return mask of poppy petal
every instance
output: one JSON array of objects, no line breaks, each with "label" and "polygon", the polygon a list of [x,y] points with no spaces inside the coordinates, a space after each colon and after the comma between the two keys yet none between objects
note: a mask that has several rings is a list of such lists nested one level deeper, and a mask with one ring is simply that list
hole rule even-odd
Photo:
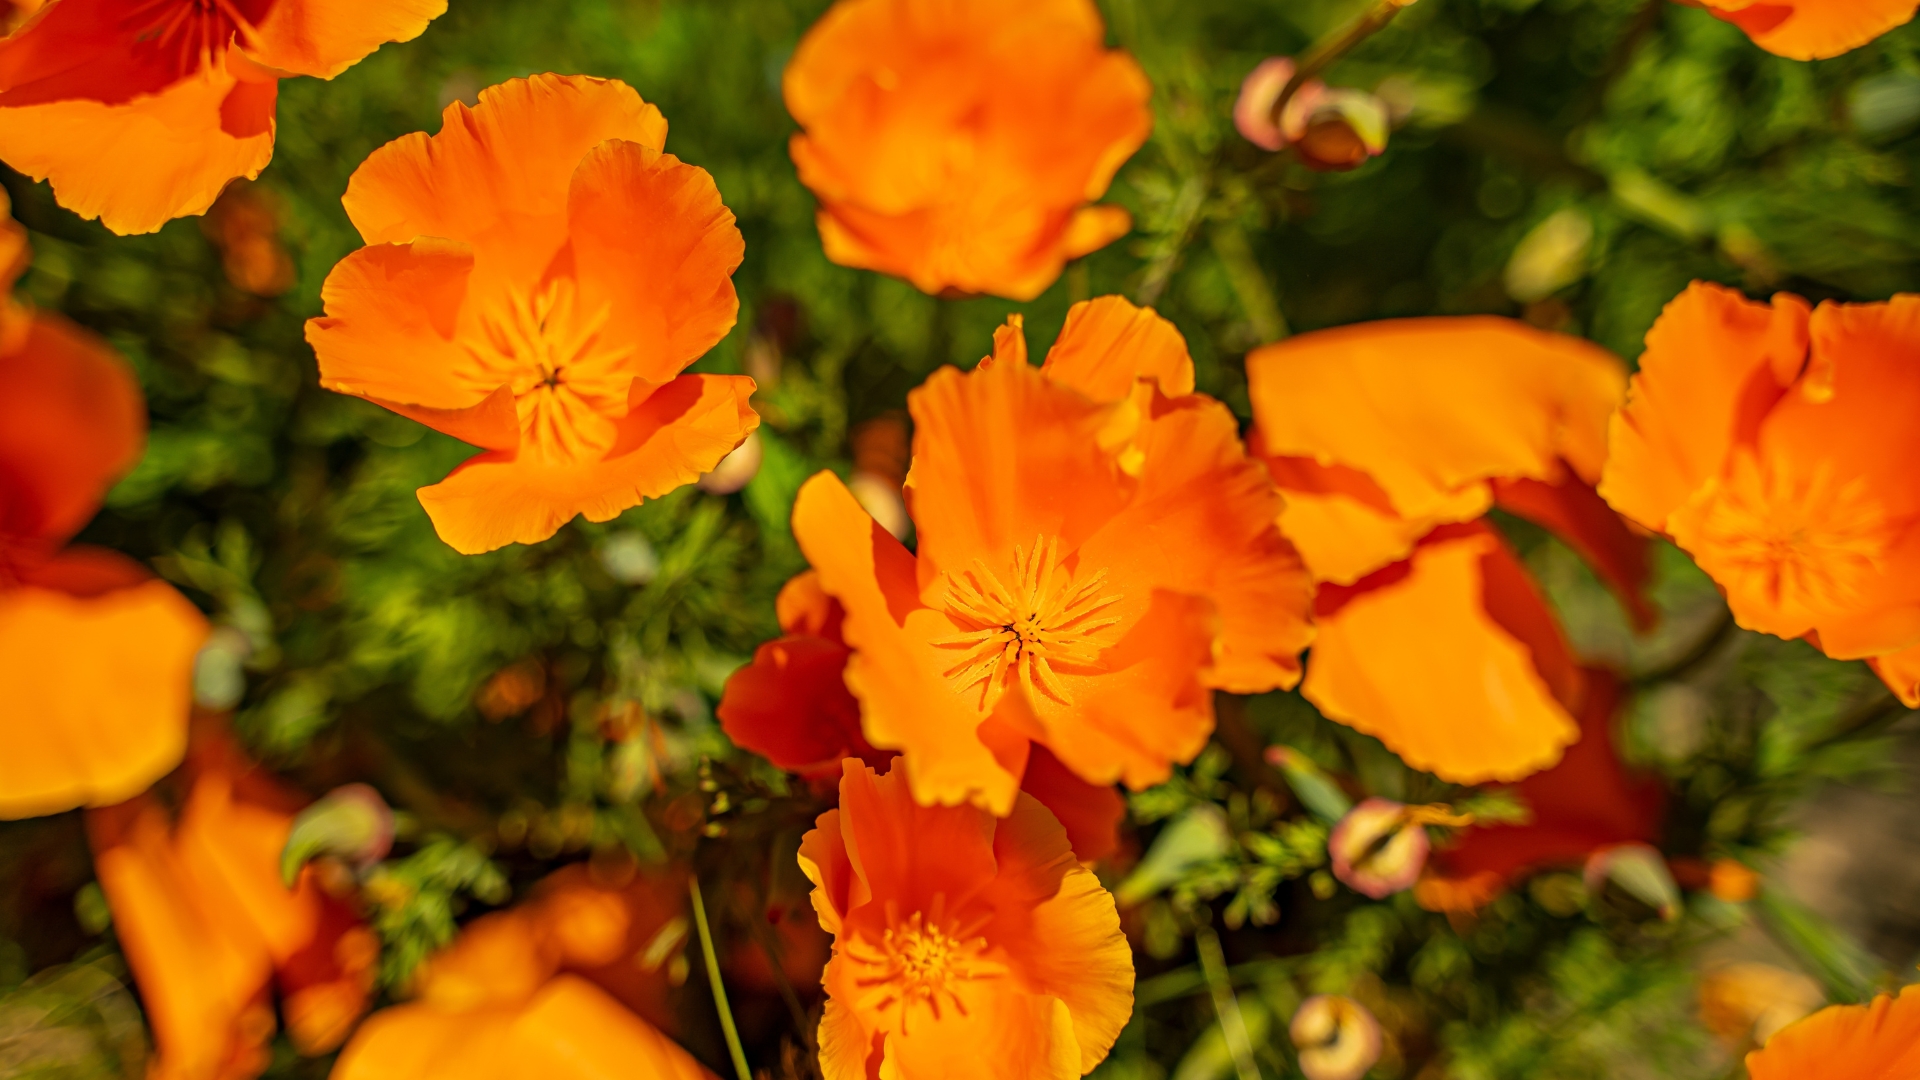
[{"label": "poppy petal", "polygon": [[146,430],[144,400],[129,368],[102,340],[55,315],[37,312],[28,320],[26,336],[17,349],[0,355],[0,539],[50,547],[72,536],[95,514],[110,485],[139,459]]},{"label": "poppy petal", "polygon": [[1042,367],[1043,374],[1099,402],[1118,402],[1131,395],[1136,379],[1152,379],[1166,397],[1179,397],[1194,392],[1194,370],[1185,339],[1173,325],[1151,308],[1136,307],[1120,296],[1106,296],[1074,304]]},{"label": "poppy petal", "polygon": [[712,1080],[712,1076],[681,1048],[599,988],[576,975],[562,974],[551,980],[531,999],[510,1026],[508,1055],[496,1071],[503,1077],[552,1077],[556,1080],[597,1080],[605,1077],[638,1075],[660,1080]]},{"label": "poppy petal", "polygon": [[1485,560],[1512,557],[1490,532],[1475,531],[1418,547],[1402,576],[1373,588],[1364,579],[1332,610],[1324,603],[1329,587],[1323,586],[1315,641],[1302,691],[1326,716],[1379,739],[1411,765],[1457,784],[1515,780],[1554,764],[1580,731],[1536,665],[1534,651],[1487,613]]},{"label": "poppy petal", "polygon": [[1385,492],[1365,473],[1347,466],[1319,464],[1313,458],[1269,454],[1257,428],[1250,439],[1250,449],[1263,460],[1285,501],[1278,520],[1282,532],[1295,546],[1316,579],[1347,586],[1382,566],[1404,559],[1433,525],[1428,519],[1405,519],[1395,512]]},{"label": "poppy petal", "polygon": [[0,590],[0,682],[10,687],[9,721],[0,762],[0,818],[35,816],[87,805],[104,805],[131,798],[174,767],[184,753],[194,657],[208,632],[205,617],[168,584],[153,580],[94,596],[78,597],[36,585]]},{"label": "poppy petal", "polygon": [[342,3],[337,0],[284,0],[272,6],[245,45],[252,60],[275,70],[330,80],[386,43],[410,41],[419,36],[431,21],[446,12],[447,0],[392,0],[378,4]]},{"label": "poppy petal", "polygon": [[1756,45],[1774,54],[1798,60],[1826,59],[1850,51],[1913,19],[1917,5],[1914,0],[1850,0],[1844,3],[1826,3],[1808,0],[1779,3],[1756,2],[1743,4],[1719,0],[1707,0],[1703,6],[1717,17],[1742,28]]},{"label": "poppy petal", "polygon": [[1032,747],[1021,788],[1051,812],[1065,831],[1075,856],[1083,863],[1098,862],[1119,848],[1119,826],[1126,813],[1125,801],[1112,786],[1091,784],[1077,776],[1042,745]]},{"label": "poppy petal", "polygon": [[[333,268],[321,289],[327,315],[309,320],[305,336],[318,357],[321,385],[326,389],[399,405],[420,406],[440,412],[414,414],[413,418],[437,427],[433,418],[477,406],[502,385],[456,341],[474,265],[474,251],[465,243],[428,238],[395,244],[372,244],[350,253]],[[517,444],[519,425],[515,419],[513,441],[497,446],[504,433],[492,432],[482,444],[505,449]],[[440,428],[461,438],[461,432]]]},{"label": "poppy petal", "polygon": [[1869,662],[1875,672],[1902,703],[1911,709],[1920,709],[1920,644],[1904,650],[1871,658]]},{"label": "poppy petal", "polygon": [[783,770],[809,777],[839,777],[842,758],[858,757],[879,768],[891,754],[870,747],[861,733],[859,703],[846,688],[842,677],[849,652],[845,644],[817,637],[794,635],[761,644],[752,661],[730,676],[716,711],[724,731],[737,747],[759,754]]},{"label": "poppy petal", "polygon": [[1760,1049],[1747,1054],[1746,1065],[1751,1080],[1803,1080],[1808,1077],[1844,1076],[1849,1080],[1897,1080],[1920,1073],[1920,987],[1908,986],[1896,997],[1882,993],[1867,1005],[1833,1005],[1781,1029]]}]

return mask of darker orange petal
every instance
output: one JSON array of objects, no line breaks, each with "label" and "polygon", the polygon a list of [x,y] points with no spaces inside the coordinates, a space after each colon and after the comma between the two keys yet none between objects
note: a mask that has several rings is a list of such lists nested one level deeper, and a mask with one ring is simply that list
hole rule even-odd
[{"label": "darker orange petal", "polygon": [[657,145],[614,139],[589,150],[572,177],[568,203],[571,249],[583,310],[607,310],[604,333],[631,346],[621,358],[621,371],[655,383],[669,380],[723,338],[735,323],[739,305],[731,277],[744,255],[743,239],[710,174],[661,152]]},{"label": "darker orange petal", "polygon": [[1032,545],[1038,536],[1057,537],[1062,551],[1072,551],[1123,507],[1127,495],[1113,453],[1102,449],[1103,432],[1113,421],[1113,410],[1051,381],[1027,364],[1007,359],[967,374],[946,367],[938,371],[907,397],[915,425],[913,463],[906,494],[919,537],[919,557],[935,572],[965,568],[977,557],[997,567],[1015,547]]},{"label": "darker orange petal", "polygon": [[0,682],[9,687],[9,723],[0,752],[0,817],[16,818],[113,803],[132,797],[179,763],[185,744],[193,660],[207,633],[206,618],[170,585],[151,580],[82,597],[33,584],[0,590]]},{"label": "darker orange petal", "polygon": [[[1497,536],[1480,526],[1420,544],[1409,562],[1395,565],[1347,589],[1323,585],[1317,604],[1317,633],[1302,691],[1328,717],[1378,738],[1411,765],[1457,784],[1514,780],[1554,764],[1579,730],[1537,663],[1535,651],[1505,623],[1538,631],[1540,613],[1527,618],[1526,591],[1511,587],[1511,574],[1524,574]],[[1489,612],[1489,598],[1499,600],[1504,620]],[[1549,665],[1565,675],[1564,664]]]},{"label": "darker orange petal", "polygon": [[431,21],[446,11],[446,0],[405,0],[371,5],[329,0],[285,1],[273,4],[246,44],[249,56],[260,64],[279,71],[330,79],[371,54],[384,43],[409,41],[420,35]]},{"label": "darker orange petal", "polygon": [[143,447],[146,419],[143,398],[130,370],[105,342],[54,314],[33,314],[20,347],[0,356],[0,543],[55,545],[75,533],[94,515],[111,484],[137,461]]},{"label": "darker orange petal", "polygon": [[1759,46],[1777,55],[1800,60],[1826,59],[1850,51],[1911,20],[1918,5],[1912,0],[1843,0],[1837,3],[1806,0],[1784,3],[1749,2],[1743,5],[1731,2],[1716,4],[1709,0],[1703,5],[1714,15],[1741,28]]},{"label": "darker orange petal", "polygon": [[308,320],[305,334],[319,361],[321,385],[327,389],[369,398],[381,404],[423,407],[409,416],[461,437],[464,433],[486,438],[493,448],[509,449],[517,443],[519,421],[513,421],[514,439],[507,442],[490,421],[473,430],[475,421],[491,415],[486,409],[458,419],[451,414],[479,407],[500,384],[489,385],[456,339],[474,265],[474,254],[467,244],[431,239],[403,243],[369,245],[349,254],[333,268],[321,290],[326,316]]},{"label": "darker orange petal", "polygon": [[1569,473],[1556,484],[1530,479],[1495,482],[1495,502],[1502,508],[1550,530],[1581,555],[1614,592],[1638,629],[1651,629],[1659,615],[1646,595],[1651,575],[1649,539],[1630,530],[1621,517],[1602,500],[1592,486]]},{"label": "darker orange petal", "polygon": [[1911,709],[1920,709],[1920,644],[1900,651],[1871,658],[1870,666],[1902,703]]},{"label": "darker orange petal", "polygon": [[577,515],[604,522],[649,498],[656,498],[697,479],[737,446],[758,426],[758,417],[746,404],[754,382],[742,376],[690,375],[676,378],[644,400],[621,424],[619,441],[606,459],[584,463],[548,463],[504,452],[489,452],[470,459],[439,483],[419,490],[419,497],[442,540],[463,553],[475,554],[515,543],[539,543]]},{"label": "darker orange petal", "polygon": [[1112,854],[1119,846],[1119,826],[1126,813],[1125,801],[1112,786],[1091,784],[1079,778],[1043,746],[1035,745],[1031,752],[1021,786],[1023,791],[1032,796],[1051,813],[1065,831],[1075,857],[1085,863],[1097,862]]},{"label": "darker orange petal", "polygon": [[1557,765],[1520,781],[1515,790],[1533,812],[1528,824],[1471,827],[1458,834],[1457,844],[1436,851],[1433,864],[1449,880],[1509,884],[1537,868],[1579,866],[1595,851],[1618,844],[1658,842],[1663,816],[1663,789],[1656,778],[1630,775],[1617,752],[1612,725],[1623,699],[1617,678],[1599,669],[1586,670],[1587,693],[1580,715],[1580,735]]},{"label": "darker orange petal", "polygon": [[444,1011],[427,1004],[403,1004],[378,1011],[361,1024],[328,1075],[339,1080],[508,1080],[507,1063],[512,1052],[511,1023],[520,1011],[513,1006],[496,1006],[468,1011]]},{"label": "darker orange petal", "polygon": [[1385,492],[1365,473],[1348,466],[1321,464],[1308,457],[1269,455],[1257,428],[1249,439],[1250,450],[1264,462],[1285,501],[1278,520],[1282,534],[1297,548],[1304,562],[1316,579],[1345,586],[1382,567],[1405,558],[1430,528],[1425,519],[1407,520],[1395,511]]},{"label": "darker orange petal", "polygon": [[1120,296],[1108,296],[1075,304],[1042,367],[1043,373],[1097,401],[1117,402],[1131,395],[1136,379],[1151,379],[1167,397],[1178,397],[1194,392],[1194,369],[1184,338],[1176,328],[1151,308],[1138,308]]},{"label": "darker orange petal", "polygon": [[[227,183],[237,177],[255,178],[272,157],[274,88],[271,81],[244,82],[229,69],[227,54],[218,54],[210,66],[152,90],[149,95],[115,102],[85,97],[47,98],[10,107],[0,100],[0,159],[37,180],[51,180],[57,202],[85,219],[97,218],[117,234],[151,233],[175,217],[204,213]],[[50,10],[57,12],[70,5],[64,2]]]},{"label": "darker orange petal", "polygon": [[813,636],[841,642],[841,623],[845,614],[838,602],[821,587],[818,573],[810,569],[793,576],[782,588],[776,598],[776,618],[782,630],[789,634]]},{"label": "darker orange petal", "polygon": [[483,263],[497,263],[496,275],[527,283],[537,280],[565,241],[569,186],[575,171],[591,149],[612,138],[659,148],[665,145],[666,123],[659,111],[622,82],[589,77],[546,74],[508,81],[480,92],[478,105],[449,104],[439,134],[414,133],[379,148],[355,171],[342,202],[367,244],[405,244],[425,235],[469,243]]},{"label": "darker orange petal", "polygon": [[1745,1061],[1750,1080],[1806,1080],[1813,1077],[1834,1077],[1849,1080],[1900,1080],[1920,1073],[1920,987],[1908,986],[1896,997],[1882,993],[1867,1005],[1833,1005],[1780,1030],[1760,1049],[1748,1054]]},{"label": "darker orange petal", "polygon": [[861,732],[859,704],[846,688],[842,675],[850,651],[840,642],[809,636],[788,636],[759,646],[752,662],[733,674],[716,709],[724,731],[736,746],[761,755],[781,769],[808,777],[839,777],[842,758],[857,757],[878,768],[894,755],[869,746]]},{"label": "darker orange petal", "polygon": [[1719,475],[1736,441],[1751,441],[1758,423],[1803,368],[1808,352],[1809,306],[1796,295],[1777,293],[1771,306],[1747,301],[1738,291],[1698,281],[1668,304],[1651,329],[1625,404],[1611,423],[1610,454],[1598,490],[1617,511],[1647,528],[1665,532],[1668,518],[1710,479]]}]

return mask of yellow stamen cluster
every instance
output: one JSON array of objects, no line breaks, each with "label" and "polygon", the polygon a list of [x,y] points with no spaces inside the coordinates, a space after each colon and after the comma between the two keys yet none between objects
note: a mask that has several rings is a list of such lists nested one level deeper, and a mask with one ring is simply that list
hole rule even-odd
[{"label": "yellow stamen cluster", "polygon": [[939,646],[967,648],[967,654],[945,674],[963,691],[984,683],[983,702],[989,704],[1014,676],[1065,705],[1074,702],[1055,669],[1059,665],[1098,667],[1100,652],[1110,644],[1108,632],[1122,620],[1105,612],[1121,598],[1104,592],[1108,575],[1103,568],[1077,582],[1058,557],[1058,538],[1037,538],[1031,548],[1016,546],[1010,587],[978,558],[969,571],[947,575],[947,612],[966,632],[934,642]]}]

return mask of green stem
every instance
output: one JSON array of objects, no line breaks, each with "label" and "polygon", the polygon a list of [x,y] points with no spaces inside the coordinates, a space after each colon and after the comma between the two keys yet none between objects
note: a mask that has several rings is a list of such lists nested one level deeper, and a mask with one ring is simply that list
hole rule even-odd
[{"label": "green stem", "polygon": [[1273,123],[1279,124],[1287,105],[1306,82],[1316,76],[1334,61],[1387,25],[1414,0],[1377,0],[1368,10],[1330,35],[1317,41],[1298,59],[1295,72],[1272,106],[1270,115]]},{"label": "green stem", "polygon": [[728,1049],[739,1080],[753,1080],[728,1001],[697,875],[689,876],[689,891],[707,974]]},{"label": "green stem", "polygon": [[1211,927],[1201,926],[1196,929],[1195,942],[1202,969],[1206,977],[1225,1042],[1233,1059],[1239,1080],[1262,1080],[1253,1053],[1251,1042],[1237,998],[1232,988],[1221,946]]}]

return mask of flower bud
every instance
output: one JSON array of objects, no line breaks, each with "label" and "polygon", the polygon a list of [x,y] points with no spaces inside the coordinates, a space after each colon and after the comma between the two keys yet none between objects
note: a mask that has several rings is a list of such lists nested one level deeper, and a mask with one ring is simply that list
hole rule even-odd
[{"label": "flower bud", "polygon": [[1274,745],[1265,751],[1266,760],[1280,770],[1297,797],[1310,812],[1331,822],[1339,822],[1352,808],[1352,801],[1319,766],[1299,751],[1285,745]]},{"label": "flower bud", "polygon": [[1390,800],[1370,797],[1354,808],[1337,824],[1327,842],[1334,876],[1354,890],[1377,900],[1413,886],[1425,864],[1431,847],[1423,826],[1416,821],[1407,806]]},{"label": "flower bud", "polygon": [[1283,125],[1301,162],[1316,171],[1346,171],[1357,167],[1385,150],[1389,128],[1387,106],[1371,92],[1350,88],[1328,89],[1321,87],[1311,97],[1304,86],[1284,112]]},{"label": "flower bud", "polygon": [[1296,66],[1288,57],[1270,57],[1255,67],[1244,80],[1234,108],[1235,126],[1247,140],[1266,150],[1278,152],[1290,142],[1273,116],[1273,106],[1293,75]]},{"label": "flower bud", "polygon": [[1555,212],[1530,229],[1515,248],[1504,271],[1504,283],[1509,296],[1523,304],[1539,301],[1580,280],[1587,272],[1589,251],[1594,237],[1593,223],[1585,212],[1577,208],[1567,207]]},{"label": "flower bud", "polygon": [[290,888],[307,862],[321,855],[335,855],[364,868],[375,864],[390,851],[394,833],[394,815],[378,792],[366,784],[355,783],[338,787],[296,816],[281,856],[281,877]]},{"label": "flower bud", "polygon": [[1648,844],[1631,843],[1611,846],[1595,852],[1587,861],[1584,878],[1589,893],[1597,898],[1609,881],[1620,886],[1629,894],[1656,909],[1664,920],[1671,921],[1679,917],[1681,907],[1679,890],[1663,856]]},{"label": "flower bud", "polygon": [[1309,1080],[1359,1080],[1380,1058],[1382,1047],[1382,1034],[1378,1023],[1366,1008],[1350,998],[1337,995],[1318,995],[1303,1001],[1290,1023],[1289,1036],[1297,1049],[1300,1069]]},{"label": "flower bud", "polygon": [[1119,906],[1126,907],[1144,900],[1176,882],[1194,867],[1224,857],[1234,849],[1233,835],[1225,815],[1216,805],[1204,804],[1190,809],[1165,827],[1135,869],[1114,891]]}]

